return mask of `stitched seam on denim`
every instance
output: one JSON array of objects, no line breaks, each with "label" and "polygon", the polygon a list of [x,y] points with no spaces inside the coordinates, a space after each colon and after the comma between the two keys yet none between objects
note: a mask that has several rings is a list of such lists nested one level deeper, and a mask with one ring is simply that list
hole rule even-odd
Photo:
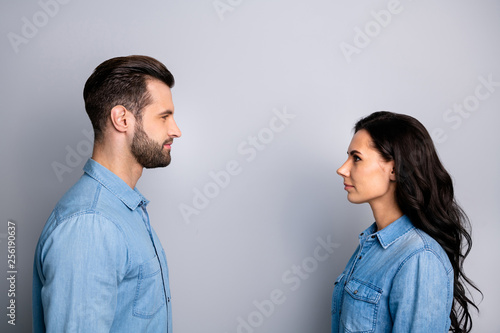
[{"label": "stitched seam on denim", "polygon": [[[345,327],[345,324],[344,327],[345,332],[350,333],[373,333],[374,331],[374,329],[372,329],[368,331],[364,330],[366,331],[352,331]],[[376,309],[375,312],[378,312],[378,309]],[[376,320],[373,321],[376,322]]]},{"label": "stitched seam on denim", "polygon": [[45,280],[45,276],[43,273],[41,265],[39,258],[41,257],[41,245],[39,245],[39,249],[38,247],[35,251],[36,254],[38,249],[39,251],[39,255],[36,257],[35,262],[34,269],[36,269],[37,274],[42,284],[45,284],[46,278]]},{"label": "stitched seam on denim", "polygon": [[109,216],[108,215],[101,212],[96,212],[95,211],[96,215],[99,215],[108,220],[115,225],[116,228],[121,232],[123,239],[124,242],[126,246],[127,252],[127,261],[126,272],[130,271],[132,265],[130,255],[130,245],[127,239],[124,231],[119,222],[114,219],[113,217]]},{"label": "stitched seam on denim", "polygon": [[338,311],[336,311],[339,306],[336,301],[336,294],[339,292],[335,293],[335,287],[338,286],[339,289],[336,289],[339,290],[340,288],[340,292],[342,292],[343,288],[339,282],[342,281],[342,280],[345,275],[343,272],[341,275],[339,275],[335,281],[334,286],[334,292],[332,298],[332,304],[331,313],[332,315],[337,312]]},{"label": "stitched seam on denim", "polygon": [[59,202],[55,207],[54,210],[56,213],[55,225],[58,226],[66,220],[71,217],[76,216],[80,214],[84,214],[87,212],[91,211],[95,211],[95,203],[99,197],[101,195],[99,195],[101,187],[100,186],[96,186],[94,196],[94,200],[90,205],[90,207],[86,208],[84,208],[88,206],[86,203],[81,209],[74,213],[65,216],[60,214],[60,206]]},{"label": "stitched seam on denim", "polygon": [[[168,264],[168,260],[167,260],[165,251],[162,245],[162,247],[161,251],[164,257],[166,265],[166,271],[167,275],[166,273],[167,279],[165,280],[169,281],[169,277]],[[169,296],[167,297],[171,298],[170,285],[169,286]]]},{"label": "stitched seam on denim", "polygon": [[[424,242],[424,247],[420,248],[413,252],[405,258],[405,260],[401,263],[396,272],[393,278],[393,282],[394,281],[404,265],[412,258],[416,256],[418,254],[422,252],[423,253],[427,252],[432,253],[439,259],[439,257],[433,250],[428,247],[426,248],[427,243],[422,239]],[[449,298],[449,293],[447,297]],[[444,265],[443,268],[445,268]],[[446,273],[446,268],[445,271]]]},{"label": "stitched seam on denim", "polygon": [[[348,291],[347,291],[353,299],[371,304],[374,308],[374,313],[372,323],[372,327],[370,330],[356,331],[357,332],[352,331],[345,327],[345,323],[343,322],[344,329],[348,332],[357,333],[372,333],[376,330],[376,326],[377,320],[376,320],[379,308],[382,291],[379,287],[367,282],[365,282],[355,278],[353,278],[349,281],[354,281],[358,282],[358,283],[368,287],[376,292],[377,292],[377,296],[378,296],[375,302],[365,300],[354,296]],[[339,320],[342,321],[342,320],[339,316]],[[345,288],[342,289],[345,290]]]},{"label": "stitched seam on denim", "polygon": [[55,230],[61,225],[71,219],[84,215],[98,215],[104,218],[110,222],[119,230],[123,237],[122,237],[127,249],[127,265],[126,269],[127,273],[130,269],[131,265],[129,254],[129,249],[130,247],[126,239],[125,234],[121,227],[112,219],[106,215],[94,210],[89,209],[89,210],[82,211],[72,214],[68,216],[56,223],[56,227],[53,228],[51,232],[40,245],[40,248],[43,248],[45,243]]},{"label": "stitched seam on denim", "polygon": [[[447,300],[449,300],[450,300],[450,284],[448,281],[447,286]],[[451,308],[453,304],[453,299],[454,299],[452,295],[451,294],[451,304],[447,301],[447,308]],[[448,331],[449,329],[449,327],[446,327],[447,323],[447,319],[445,322],[445,331]]]},{"label": "stitched seam on denim", "polygon": [[[417,254],[421,252],[424,253],[432,253],[440,262],[446,274],[446,276],[449,276],[449,272],[447,271],[445,266],[439,255],[431,248],[429,243],[427,243],[422,237],[422,239],[424,243],[424,247],[415,251],[406,258],[395,273],[394,278],[395,279],[400,270],[409,259],[413,257]],[[447,300],[450,298],[449,281],[447,281]]]},{"label": "stitched seam on denim", "polygon": [[434,250],[430,248],[426,248],[424,247],[416,250],[407,256],[400,265],[397,270],[394,276],[394,280],[395,279],[402,268],[409,260],[417,255],[417,254],[426,252],[434,254],[434,255],[440,262],[447,276],[449,275],[446,269],[446,268],[440,258]]},{"label": "stitched seam on denim", "polygon": [[[350,281],[354,281],[361,285],[365,286],[374,291],[378,294],[374,302],[377,303],[379,302],[383,290],[377,286],[367,282],[365,282],[355,278],[353,278],[347,283],[348,285]],[[350,290],[351,289],[347,289],[352,298],[359,300],[370,303],[374,303],[371,299],[367,301],[367,297],[358,297],[357,295],[353,295],[349,292]]]},{"label": "stitched seam on denim", "polygon": [[374,318],[372,322],[373,328],[369,330],[359,331],[352,331],[347,328],[346,327],[344,321],[342,321],[341,317],[339,317],[339,321],[341,321],[344,328],[345,332],[352,333],[371,333],[375,332],[376,326],[376,319],[378,311],[378,304],[376,304],[375,307],[374,314]]},{"label": "stitched seam on denim", "polygon": [[54,215],[56,223],[57,226],[57,221],[59,221],[61,219],[59,211],[59,207],[58,206],[60,205],[56,205],[56,207],[54,209]]},{"label": "stitched seam on denim", "polygon": [[94,210],[95,210],[99,199],[102,187],[103,186],[97,186],[94,197],[94,199],[91,205],[91,209]]},{"label": "stitched seam on denim", "polygon": [[141,268],[139,276],[140,276],[141,280],[144,279],[151,277],[158,274],[159,271],[160,273],[160,266],[158,266],[158,268],[153,272],[146,274],[143,273],[142,268],[141,266]]},{"label": "stitched seam on denim", "polygon": [[55,226],[52,228],[51,228],[50,232],[40,244],[40,248],[43,248],[45,244],[48,239],[57,228],[68,220],[81,215],[86,215],[88,211],[86,210],[82,211],[80,211],[76,213],[74,213],[63,218],[59,218],[55,220]]},{"label": "stitched seam on denim", "polygon": [[[149,274],[146,276],[142,276],[142,266],[147,263],[143,263],[140,268],[136,290],[136,291],[133,303],[133,316],[134,316],[145,319],[149,319],[153,317],[163,306],[164,305],[166,305],[166,295],[164,295],[160,304],[157,309],[152,312],[153,313],[143,311],[136,309],[138,301],[139,296],[139,292],[141,284],[145,278],[150,277],[151,277],[158,274],[160,270],[159,268],[154,274]],[[155,258],[159,259],[156,255],[153,259]]]},{"label": "stitched seam on denim", "polygon": [[452,267],[449,269],[447,269],[445,262],[441,256],[433,249],[423,235],[423,233],[421,230],[417,229],[416,230],[417,233],[424,243],[424,246],[426,250],[432,252],[436,256],[443,266],[444,269],[446,273],[446,275],[448,275],[453,271],[453,267]]},{"label": "stitched seam on denim", "polygon": [[379,287],[371,283],[360,280],[356,278],[352,278],[351,281],[355,281],[359,283],[369,287],[374,290],[380,293],[382,293],[383,290]]},{"label": "stitched seam on denim", "polygon": [[417,254],[424,251],[424,248],[419,248],[408,255],[401,263],[396,271],[396,272],[394,276],[394,280],[395,279],[397,275],[405,264],[413,257]]},{"label": "stitched seam on denim", "polygon": [[[149,319],[153,317],[165,306],[167,306],[166,303],[166,301],[162,301],[158,308],[159,309],[154,310],[154,312],[150,314],[148,313],[142,312],[138,310],[134,309],[133,312],[133,316],[138,317],[144,319]],[[134,307],[135,309],[136,302],[134,299]]]},{"label": "stitched seam on denim", "polygon": [[377,320],[376,320],[378,312],[379,304],[378,302],[375,304],[372,303],[375,309],[374,310],[374,314],[372,322],[372,327],[370,330],[356,331],[352,331],[347,328],[346,329],[345,323],[339,315],[339,321],[342,322],[343,327],[344,325],[344,330],[349,333],[371,333],[375,332]]}]

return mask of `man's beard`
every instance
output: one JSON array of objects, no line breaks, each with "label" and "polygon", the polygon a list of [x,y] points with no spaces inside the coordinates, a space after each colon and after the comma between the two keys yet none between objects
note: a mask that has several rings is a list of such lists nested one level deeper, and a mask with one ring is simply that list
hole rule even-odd
[{"label": "man's beard", "polygon": [[[163,149],[163,145],[156,142],[150,138],[143,129],[142,125],[140,121],[136,123],[137,125],[132,142],[131,149],[132,154],[136,159],[139,164],[146,168],[152,168],[165,167],[169,165],[171,160],[170,151],[166,151]],[[167,140],[164,144],[168,142]]]}]

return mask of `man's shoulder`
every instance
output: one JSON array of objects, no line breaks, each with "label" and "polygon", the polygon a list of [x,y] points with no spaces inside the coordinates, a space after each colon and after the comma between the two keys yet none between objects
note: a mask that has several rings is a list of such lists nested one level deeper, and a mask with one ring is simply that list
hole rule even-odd
[{"label": "man's shoulder", "polygon": [[120,200],[109,192],[104,186],[93,178],[84,173],[81,177],[63,196],[56,205],[53,212],[54,217],[59,220],[63,220],[75,215],[88,214],[101,214],[104,216],[108,214],[111,208],[121,208],[122,206]]},{"label": "man's shoulder", "polygon": [[84,248],[90,244],[93,246],[103,245],[104,243],[127,246],[126,235],[121,225],[111,216],[102,213],[82,204],[79,209],[66,210],[61,214],[59,211],[60,206],[56,206],[46,222],[38,241],[36,256],[44,256],[44,253],[50,248],[56,249],[60,248],[65,249],[69,247],[77,247]]},{"label": "man's shoulder", "polygon": [[57,203],[46,222],[45,229],[53,230],[61,224],[84,219],[95,219],[95,218],[104,220],[104,216],[95,208],[101,194],[100,184],[84,173],[80,178],[61,198]]},{"label": "man's shoulder", "polygon": [[65,227],[62,229],[76,227],[76,229],[98,227],[117,229],[120,233],[124,232],[124,228],[128,230],[125,222],[130,216],[130,211],[117,196],[112,193],[101,183],[85,173],[81,177],[62,197],[55,206],[45,225],[41,238],[47,237],[57,229],[61,230],[61,226]]},{"label": "man's shoulder", "polygon": [[55,206],[53,211],[50,217],[59,220],[63,220],[73,215],[77,215],[85,212],[91,210],[95,203],[96,195],[99,190],[99,184],[85,174],[83,174],[80,178],[60,199]]}]

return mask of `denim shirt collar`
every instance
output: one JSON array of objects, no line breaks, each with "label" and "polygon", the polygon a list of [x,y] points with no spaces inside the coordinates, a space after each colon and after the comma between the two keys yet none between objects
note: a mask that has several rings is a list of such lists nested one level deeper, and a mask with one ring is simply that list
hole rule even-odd
[{"label": "denim shirt collar", "polygon": [[360,241],[369,236],[373,238],[377,238],[384,249],[386,249],[399,239],[401,237],[409,231],[415,228],[407,216],[403,214],[403,216],[393,222],[386,227],[381,230],[377,232],[375,231],[377,230],[376,223],[374,223],[362,233],[359,235]]},{"label": "denim shirt collar", "polygon": [[146,206],[149,202],[138,190],[137,188],[131,189],[131,187],[115,174],[94,160],[90,158],[83,168],[84,172],[100,183],[118,198],[131,210],[135,210],[140,205]]}]

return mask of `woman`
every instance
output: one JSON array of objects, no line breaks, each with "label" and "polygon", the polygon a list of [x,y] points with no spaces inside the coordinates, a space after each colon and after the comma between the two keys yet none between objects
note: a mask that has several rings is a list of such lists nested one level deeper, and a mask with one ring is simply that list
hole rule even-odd
[{"label": "woman", "polygon": [[348,200],[353,203],[369,203],[376,221],[358,236],[360,244],[349,261],[344,271],[336,280],[332,300],[332,332],[422,332],[426,333],[455,332],[470,332],[472,324],[469,309],[477,307],[465,292],[467,284],[478,290],[463,272],[463,261],[471,249],[471,238],[466,229],[469,225],[467,217],[454,200],[452,180],[440,162],[431,139],[425,127],[417,120],[409,116],[388,112],[376,112],[356,123],[354,135],[348,149],[348,159],[336,172],[343,178]]}]

